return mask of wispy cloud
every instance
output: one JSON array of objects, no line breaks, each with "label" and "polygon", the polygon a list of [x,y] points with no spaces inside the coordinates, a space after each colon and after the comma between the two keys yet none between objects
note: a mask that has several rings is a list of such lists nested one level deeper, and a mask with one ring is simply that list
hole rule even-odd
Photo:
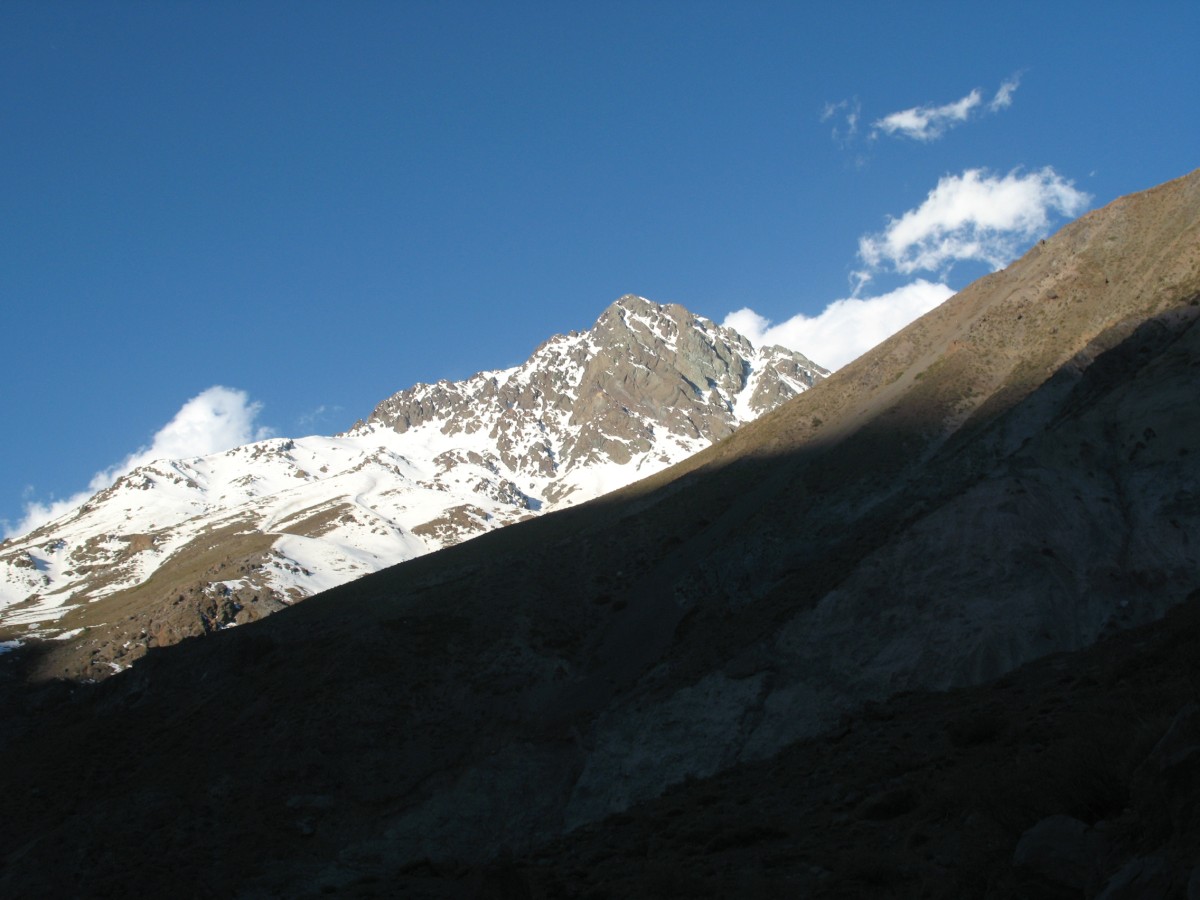
[{"label": "wispy cloud", "polygon": [[917,106],[888,114],[874,121],[871,126],[870,137],[875,139],[882,135],[907,138],[921,142],[930,142],[941,138],[947,131],[983,114],[995,113],[1012,105],[1014,94],[1020,84],[1020,75],[1015,75],[1002,83],[991,100],[985,103],[983,91],[977,87],[960,99],[946,104]]},{"label": "wispy cloud", "polygon": [[833,140],[843,145],[847,144],[857,136],[861,117],[861,104],[857,97],[833,103],[826,103],[819,118],[822,123],[833,121],[831,128],[831,136]]},{"label": "wispy cloud", "polygon": [[811,317],[800,314],[776,325],[747,307],[726,315],[723,323],[749,338],[757,346],[781,345],[803,353],[822,366],[834,370],[847,364],[915,319],[937,306],[954,293],[948,286],[920,279],[890,292],[876,297],[838,299],[829,304],[819,315]]},{"label": "wispy cloud", "polygon": [[329,415],[340,412],[343,408],[339,405],[330,406],[322,404],[315,408],[298,416],[297,421],[298,425],[302,427],[307,427],[321,421],[328,419]]},{"label": "wispy cloud", "polygon": [[875,121],[872,127],[871,137],[881,134],[906,137],[923,142],[933,141],[939,138],[949,129],[968,120],[973,111],[982,104],[982,93],[977,88],[959,100],[939,106],[921,106],[895,112]]},{"label": "wispy cloud", "polygon": [[66,499],[43,502],[27,501],[23,518],[15,527],[5,527],[5,537],[14,537],[25,533],[73,509],[129,471],[158,459],[181,459],[217,453],[245,443],[270,437],[273,430],[256,423],[262,405],[251,401],[244,391],[214,385],[186,402],[169,422],[156,432],[149,444],[138,449],[117,464],[93,475],[87,489]]},{"label": "wispy cloud", "polygon": [[989,111],[996,112],[1007,108],[1012,105],[1012,98],[1020,83],[1020,73],[1002,83],[993,98],[988,105]]},{"label": "wispy cloud", "polygon": [[871,271],[886,267],[904,275],[922,271],[946,273],[957,261],[979,260],[999,269],[1008,263],[1033,240],[1045,235],[1050,229],[1053,215],[1078,216],[1090,203],[1091,197],[1077,188],[1050,167],[1023,174],[1018,169],[999,177],[979,168],[943,177],[921,205],[891,220],[883,231],[861,237],[858,254]]}]

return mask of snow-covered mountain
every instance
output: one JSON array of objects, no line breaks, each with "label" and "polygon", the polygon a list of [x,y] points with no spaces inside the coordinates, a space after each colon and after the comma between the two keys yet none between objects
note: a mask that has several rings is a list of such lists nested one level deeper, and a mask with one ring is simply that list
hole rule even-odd
[{"label": "snow-covered mountain", "polygon": [[390,397],[343,435],[265,440],[206,457],[158,461],[133,470],[71,512],[0,547],[0,637],[31,635],[69,640],[85,634],[96,649],[89,664],[92,676],[122,667],[151,647],[256,618],[321,590],[525,518],[588,500],[659,471],[718,440],[829,374],[803,356],[780,347],[755,348],[741,335],[681,308],[627,295],[608,308],[590,330],[552,337],[518,368],[476,374],[466,381],[418,385]]}]

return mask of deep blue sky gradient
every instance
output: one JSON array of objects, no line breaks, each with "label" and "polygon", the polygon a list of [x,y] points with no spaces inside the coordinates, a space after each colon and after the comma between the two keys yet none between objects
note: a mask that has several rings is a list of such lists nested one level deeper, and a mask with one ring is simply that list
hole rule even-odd
[{"label": "deep blue sky gradient", "polygon": [[[664,2],[610,3],[10,2],[0,5],[0,398],[7,413],[0,459],[0,519],[18,520],[23,500],[67,496],[149,439],[185,401],[215,383],[239,388],[264,405],[260,420],[282,435],[341,431],[396,389],[518,363],[552,333],[588,327],[607,304],[626,291],[678,303],[717,320],[745,305],[776,321],[849,295],[858,238],[920,203],[941,176],[983,166],[999,173],[1050,166],[1100,203],[1186,173],[1200,163],[1200,5],[1193,3],[845,4]],[[915,105],[949,103],[979,87],[987,97],[1018,72],[1022,81],[1010,108],[960,126],[932,144],[893,139],[833,141],[823,106],[856,98],[865,122]],[[949,280],[960,288],[984,270],[960,267]]]}]

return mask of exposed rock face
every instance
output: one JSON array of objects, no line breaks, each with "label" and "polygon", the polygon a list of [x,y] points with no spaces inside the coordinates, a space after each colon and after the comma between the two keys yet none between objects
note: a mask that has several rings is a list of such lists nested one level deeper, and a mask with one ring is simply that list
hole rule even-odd
[{"label": "exposed rock face", "polygon": [[[865,720],[891,695],[974,684],[1025,663],[1155,619],[1200,590],[1200,409],[1194,399],[1200,360],[1200,172],[1086,215],[1003,271],[983,279],[819,385],[681,463],[596,502],[557,511],[342,586],[266,621],[165,649],[58,710],[27,712],[25,736],[0,755],[0,771],[23,772],[47,794],[20,807],[23,834],[10,840],[0,891],[59,876],[62,833],[79,843],[72,883],[116,884],[151,852],[129,841],[115,870],[104,852],[114,817],[135,833],[155,834],[173,789],[204,817],[155,861],[184,867],[213,893],[330,891],[522,852],[531,858],[550,841],[665,793],[750,767],[761,773],[802,741]],[[1068,774],[1093,742],[1056,731],[1057,707],[1008,698],[996,719],[966,717],[935,733],[879,728],[855,752],[877,772],[871,784],[829,799],[869,824],[855,833],[870,847],[922,804],[922,793],[969,748],[1014,732],[1023,768],[1043,767],[1042,740],[1076,741],[1037,786],[1064,799],[1017,824],[983,821],[956,805],[950,824],[996,846],[1009,875],[1019,835],[1047,815],[1069,815],[1088,826],[1126,813],[1129,785],[1193,784],[1194,713],[1117,760],[1125,773],[1071,796]],[[1164,653],[1147,653],[1088,677],[1102,702],[1136,717],[1140,695],[1120,688]],[[1132,859],[1170,856],[1173,880],[1188,848],[1163,840],[1132,841],[1115,857],[1105,849],[1101,887]],[[705,854],[788,837],[780,816],[736,837],[714,832],[695,845]],[[1174,683],[1173,716],[1196,678],[1195,652],[1170,654],[1174,670],[1144,681]],[[1144,820],[1194,823],[1193,803],[1166,810],[1154,801]],[[928,774],[915,783],[890,764],[893,750]],[[299,815],[290,798],[323,795],[321,812]],[[73,750],[85,740],[96,747],[91,769],[76,766]],[[875,871],[875,887],[910,877],[897,866]],[[956,896],[982,896],[979,883],[959,879]],[[680,882],[647,893],[690,895]],[[927,864],[919,877],[936,885],[937,865]],[[579,868],[606,863],[601,846]],[[221,750],[243,748],[237,768]],[[258,857],[237,856],[255,838]],[[654,855],[643,841],[636,866]],[[940,845],[953,866],[953,839]]]},{"label": "exposed rock face", "polygon": [[[674,306],[626,295],[605,311],[591,330],[551,338],[521,367],[401,391],[379,405],[369,418],[341,436],[266,440],[205,458],[159,461],[131,472],[69,514],[0,548],[0,636],[59,638],[45,671],[60,676],[104,677],[155,645],[237,624],[353,578],[562,506],[581,502],[649,475],[727,436],[738,426],[806,389],[827,373],[801,355],[778,347],[755,349],[739,334]],[[219,616],[207,607],[219,601],[234,612]],[[208,598],[180,606],[182,594]]]},{"label": "exposed rock face", "polygon": [[735,428],[786,401],[828,374],[802,355],[781,347],[755,349],[742,335],[694,315],[679,305],[662,305],[628,294],[606,310],[590,331],[554,337],[538,348],[528,362],[513,371],[480,374],[464,382],[420,385],[387,398],[356,431],[382,425],[401,434],[434,423],[448,437],[485,432],[496,449],[498,466],[515,476],[557,477],[558,483],[546,489],[546,498],[553,502],[581,489],[579,481],[563,476],[599,464],[629,464],[649,455],[663,462],[681,457],[675,448],[693,451],[730,435]]}]

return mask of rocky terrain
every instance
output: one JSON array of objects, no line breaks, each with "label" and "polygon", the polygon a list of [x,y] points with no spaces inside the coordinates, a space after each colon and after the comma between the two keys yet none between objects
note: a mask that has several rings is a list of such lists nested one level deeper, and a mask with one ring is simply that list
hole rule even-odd
[{"label": "rocky terrain", "polygon": [[1200,171],[1084,216],[1004,270],[984,278],[835,375],[678,465],[588,503],[535,518],[343,585],[261,622],[152,652],[130,670],[96,685],[40,680],[39,645],[6,655],[1,769],[7,776],[0,891],[16,895],[185,890],[199,896],[801,896],[1182,897],[1195,890],[1200,739],[1196,718],[1200,412],[1194,402],[1200,356]]},{"label": "rocky terrain", "polygon": [[598,496],[679,462],[829,374],[799,354],[780,347],[754,348],[744,337],[674,305],[661,305],[630,295],[611,305],[588,331],[552,337],[521,366],[399,391],[343,435],[262,441],[203,458],[158,461],[131,471],[78,508],[0,547],[0,639],[56,641],[42,665],[52,675],[98,679],[128,667],[150,649],[260,619],[314,593],[493,529]]}]

